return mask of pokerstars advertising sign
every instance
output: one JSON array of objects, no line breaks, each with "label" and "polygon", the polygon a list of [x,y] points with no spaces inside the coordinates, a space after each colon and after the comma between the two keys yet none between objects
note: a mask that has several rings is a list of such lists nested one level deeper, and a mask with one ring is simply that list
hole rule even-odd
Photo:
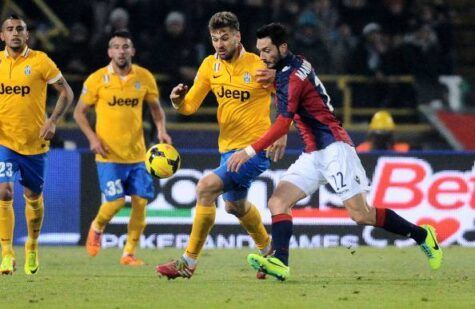
[{"label": "pokerstars advertising sign", "polygon": [[[371,184],[371,190],[367,196],[368,202],[376,207],[391,208],[404,218],[419,225],[430,224],[436,227],[441,245],[459,244],[465,246],[475,246],[475,171],[474,167],[475,153],[426,153],[422,152],[399,156],[385,154],[377,155],[368,154],[360,156]],[[392,244],[399,246],[414,245],[413,241],[386,232],[378,228],[358,226],[349,217],[340,200],[328,186],[323,186],[315,194],[300,201],[293,209],[294,233],[291,241],[292,247],[319,247],[368,245],[382,247]],[[217,156],[205,156],[197,154],[182,154],[183,166],[173,178],[157,181],[157,197],[148,205],[147,221],[148,225],[144,237],[145,246],[160,247],[181,247],[186,241],[194,217],[195,195],[196,185],[201,177],[209,173],[219,160]],[[291,154],[263,174],[252,185],[249,192],[248,199],[259,208],[265,224],[270,225],[271,220],[267,202],[285,169],[299,156]],[[252,243],[235,217],[225,212],[223,199],[219,198],[217,205],[217,213],[215,226],[207,242],[207,247],[221,247],[217,244],[240,244]],[[119,246],[124,240],[125,225],[128,221],[130,208],[125,208],[113,219],[110,230],[112,234],[106,235],[105,240],[109,239],[111,246]],[[164,232],[168,238],[164,241]]]}]

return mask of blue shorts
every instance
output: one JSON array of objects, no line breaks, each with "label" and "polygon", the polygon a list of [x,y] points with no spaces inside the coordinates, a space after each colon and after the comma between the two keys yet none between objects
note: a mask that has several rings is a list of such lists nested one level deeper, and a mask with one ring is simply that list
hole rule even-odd
[{"label": "blue shorts", "polygon": [[13,182],[17,179],[18,175],[20,184],[25,187],[38,194],[42,192],[43,190],[45,167],[45,163],[46,153],[35,155],[22,155],[4,146],[0,145],[0,183]]},{"label": "blue shorts", "polygon": [[222,194],[224,200],[233,201],[241,200],[246,198],[252,181],[258,178],[259,175],[269,168],[271,162],[269,158],[267,158],[265,152],[263,151],[259,153],[241,166],[238,172],[227,172],[227,161],[235,151],[235,150],[224,153],[221,154],[220,166],[213,171],[216,175],[220,177],[224,184],[223,195]]},{"label": "blue shorts", "polygon": [[154,192],[152,176],[147,172],[144,163],[123,164],[106,162],[96,162],[101,190],[107,201],[112,201],[126,196],[124,195],[136,195],[149,200],[154,199]]}]

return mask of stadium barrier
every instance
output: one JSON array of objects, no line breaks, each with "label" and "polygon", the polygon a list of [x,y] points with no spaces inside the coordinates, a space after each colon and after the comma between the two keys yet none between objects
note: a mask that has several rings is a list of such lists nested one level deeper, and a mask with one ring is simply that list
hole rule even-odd
[{"label": "stadium barrier", "polygon": [[[418,224],[430,223],[436,227],[442,245],[475,246],[475,152],[413,152],[403,155],[381,152],[373,154],[362,154],[361,158],[372,184],[368,199],[371,204],[391,208],[407,219]],[[48,157],[45,189],[46,215],[40,242],[50,244],[83,244],[90,224],[101,202],[96,169],[91,153],[73,151],[53,150]],[[187,242],[193,217],[195,201],[194,191],[198,180],[216,166],[220,159],[214,150],[182,150],[182,167],[173,178],[155,181],[156,196],[147,208],[147,224],[141,243],[143,248],[184,247]],[[356,225],[351,221],[338,198],[328,186],[323,186],[316,194],[299,202],[293,210],[294,232],[291,242],[292,247],[311,248],[340,246],[353,247],[364,245],[383,247],[393,244],[400,247],[413,245],[413,241],[399,238],[380,229]],[[252,241],[238,223],[235,217],[225,212],[223,200],[218,199],[216,223],[206,244],[207,248],[235,248],[253,246]],[[298,156],[298,151],[288,151],[285,158],[263,174],[251,187],[249,198],[260,210],[265,224],[269,227],[271,220],[266,204],[282,173]],[[110,223],[103,238],[103,247],[122,247],[125,242],[130,205],[126,205]],[[15,206],[17,213],[16,243],[24,242],[26,231],[22,215],[23,209],[20,190],[15,190]]]}]

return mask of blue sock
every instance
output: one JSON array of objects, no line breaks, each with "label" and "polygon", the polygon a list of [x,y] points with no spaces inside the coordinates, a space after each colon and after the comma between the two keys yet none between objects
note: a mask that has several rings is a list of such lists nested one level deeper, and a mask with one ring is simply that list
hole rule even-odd
[{"label": "blue sock", "polygon": [[287,214],[279,214],[272,217],[272,239],[273,247],[275,251],[274,256],[284,263],[286,265],[288,265],[289,253],[289,244],[293,231],[292,216]]}]

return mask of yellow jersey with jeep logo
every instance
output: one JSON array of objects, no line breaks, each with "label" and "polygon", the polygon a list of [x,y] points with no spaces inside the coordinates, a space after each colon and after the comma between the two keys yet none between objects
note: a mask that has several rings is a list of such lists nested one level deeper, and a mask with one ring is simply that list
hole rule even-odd
[{"label": "yellow jersey with jeep logo", "polygon": [[43,139],[39,137],[41,129],[46,119],[46,106],[47,84],[53,84],[61,78],[61,73],[54,62],[43,52],[30,49],[27,46],[22,53],[15,59],[8,53],[7,49],[0,53],[0,145],[8,148],[23,155],[34,155],[47,152],[49,148],[49,143]]},{"label": "yellow jersey with jeep logo", "polygon": [[152,74],[146,69],[133,64],[130,73],[124,77],[115,73],[111,65],[100,69],[89,76],[84,84],[80,100],[87,105],[94,105],[96,113],[96,133],[109,150],[107,158],[96,154],[96,161],[103,162],[126,163],[136,163],[144,161],[146,152],[144,139],[142,110],[144,101],[148,102],[158,100],[159,94],[156,82]]},{"label": "yellow jersey with jeep logo", "polygon": [[270,108],[272,87],[265,88],[262,84],[256,82],[256,70],[266,68],[265,64],[255,54],[247,52],[242,47],[239,57],[232,62],[221,60],[217,54],[211,55],[204,59],[199,69],[193,85],[185,97],[183,102],[178,108],[179,112],[188,115],[194,113],[199,107],[210,90],[215,94],[218,106],[217,117],[220,130],[218,142],[221,153],[236,149],[241,149],[254,142],[270,128]]}]

